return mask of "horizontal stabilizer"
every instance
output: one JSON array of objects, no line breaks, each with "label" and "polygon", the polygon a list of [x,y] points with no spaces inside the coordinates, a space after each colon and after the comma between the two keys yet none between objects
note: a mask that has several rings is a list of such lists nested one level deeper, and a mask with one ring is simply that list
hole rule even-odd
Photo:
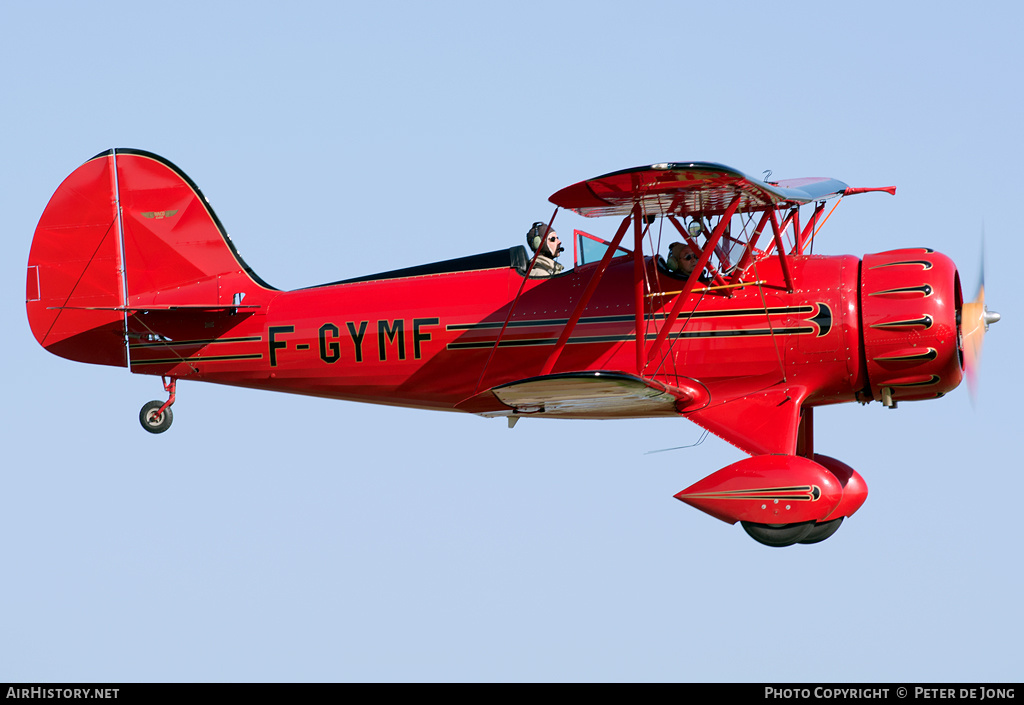
[{"label": "horizontal stabilizer", "polygon": [[185,310],[208,311],[236,311],[241,310],[246,311],[260,309],[260,305],[227,305],[223,304],[195,305],[165,304],[167,305],[152,305],[120,307],[122,306],[102,307],[62,306],[46,307],[50,310],[81,310],[126,312],[130,313],[150,311],[168,311]]}]

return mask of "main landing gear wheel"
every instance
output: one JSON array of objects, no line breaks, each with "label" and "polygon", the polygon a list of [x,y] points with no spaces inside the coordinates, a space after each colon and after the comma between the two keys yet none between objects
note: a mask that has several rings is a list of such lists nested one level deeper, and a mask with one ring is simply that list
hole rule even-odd
[{"label": "main landing gear wheel", "polygon": [[761,544],[773,547],[783,547],[792,545],[801,541],[808,537],[816,526],[814,521],[800,523],[772,525],[741,521],[742,527],[750,537]]},{"label": "main landing gear wheel", "polygon": [[760,543],[774,547],[786,547],[797,543],[804,544],[814,544],[825,540],[834,534],[838,529],[843,521],[843,516],[837,519],[822,523],[810,522],[774,525],[756,523],[740,521],[747,534]]},{"label": "main landing gear wheel", "polygon": [[799,543],[804,544],[814,544],[825,540],[834,534],[839,528],[843,521],[843,517],[826,522],[816,524],[804,539],[800,540]]},{"label": "main landing gear wheel", "polygon": [[154,434],[164,433],[171,425],[173,420],[173,414],[169,406],[160,414],[160,409],[165,406],[165,402],[155,400],[149,402],[142,407],[139,417],[142,427],[147,431]]}]

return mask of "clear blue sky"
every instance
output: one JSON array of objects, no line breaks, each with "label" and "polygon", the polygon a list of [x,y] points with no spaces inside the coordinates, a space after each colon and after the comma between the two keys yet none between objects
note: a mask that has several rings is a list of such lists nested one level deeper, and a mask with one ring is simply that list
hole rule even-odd
[{"label": "clear blue sky", "polygon": [[[1021,681],[1019,636],[1024,626],[1020,540],[1020,375],[1012,352],[1021,349],[1020,232],[1023,12],[1018,3],[587,3],[478,3],[4,3],[0,8],[0,199],[3,240],[0,317],[4,333],[0,489],[0,681],[412,680]],[[701,431],[688,422],[523,422],[510,432],[502,420],[360,405],[187,383],[180,384],[174,429],[158,438],[140,430],[138,408],[163,394],[158,379],[64,361],[37,347],[24,318],[24,274],[33,229],[51,193],[76,165],[110,147],[137,147],[161,154],[185,170],[206,193],[249,264],[270,284],[291,288],[520,244],[529,222],[550,217],[549,194],[583,178],[640,164],[699,158],[781,178],[832,176],[855,186],[898,185],[896,198],[875,194],[844,200],[816,242],[817,252],[861,254],[906,246],[930,245],[958,261],[969,297],[974,291],[985,224],[989,302],[1004,317],[987,338],[979,404],[973,411],[964,388],[929,403],[834,407],[816,414],[816,448],[857,468],[871,488],[866,505],[826,543],[775,551],[673,499],[672,494],[743,455],[714,437],[694,449],[651,455],[644,451],[695,442]],[[597,235],[612,226],[586,222]]]}]

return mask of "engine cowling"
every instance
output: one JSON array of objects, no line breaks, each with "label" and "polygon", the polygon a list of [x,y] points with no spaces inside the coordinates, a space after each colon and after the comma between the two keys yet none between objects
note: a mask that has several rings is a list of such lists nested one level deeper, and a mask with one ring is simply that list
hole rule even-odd
[{"label": "engine cowling", "polygon": [[954,389],[961,381],[963,360],[959,340],[959,319],[962,306],[962,296],[957,269],[950,258],[926,248],[914,248],[864,255],[861,273],[861,307],[864,356],[869,382],[869,398],[882,401],[886,406],[894,406],[896,401],[917,400],[934,398]]}]

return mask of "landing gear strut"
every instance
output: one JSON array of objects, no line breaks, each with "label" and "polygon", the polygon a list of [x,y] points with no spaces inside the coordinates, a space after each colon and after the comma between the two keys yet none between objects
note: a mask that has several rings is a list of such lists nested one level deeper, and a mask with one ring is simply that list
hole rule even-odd
[{"label": "landing gear strut", "polygon": [[175,401],[176,379],[163,377],[162,379],[165,391],[168,392],[169,398],[165,403],[158,400],[150,401],[142,407],[139,415],[140,423],[145,430],[154,434],[164,433],[171,426],[173,419],[173,414],[170,408]]}]

